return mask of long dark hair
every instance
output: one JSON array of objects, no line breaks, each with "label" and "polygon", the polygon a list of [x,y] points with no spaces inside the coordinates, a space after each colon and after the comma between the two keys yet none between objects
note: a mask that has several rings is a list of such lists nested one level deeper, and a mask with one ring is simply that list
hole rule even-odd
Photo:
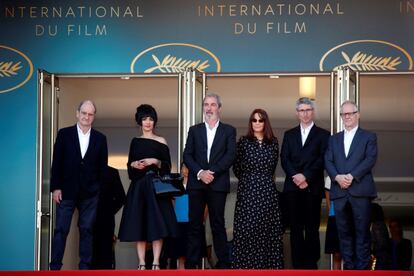
[{"label": "long dark hair", "polygon": [[254,109],[251,114],[249,118],[248,127],[248,131],[245,137],[250,140],[255,140],[256,138],[254,135],[254,133],[252,125],[252,120],[255,119],[253,115],[258,114],[260,119],[264,119],[264,131],[263,129],[264,134],[263,141],[267,143],[271,143],[277,139],[274,134],[272,128],[270,124],[270,121],[266,111],[262,109]]}]

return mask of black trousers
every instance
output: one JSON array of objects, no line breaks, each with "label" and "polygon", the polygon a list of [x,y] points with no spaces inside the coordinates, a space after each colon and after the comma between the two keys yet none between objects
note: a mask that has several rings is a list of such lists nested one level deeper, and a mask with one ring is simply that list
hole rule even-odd
[{"label": "black trousers", "polygon": [[56,215],[56,222],[52,246],[50,270],[60,270],[62,266],[62,261],[65,249],[67,236],[69,232],[73,213],[76,207],[79,212],[78,224],[80,237],[79,244],[79,256],[80,258],[79,269],[90,269],[90,266],[92,258],[93,238],[92,231],[95,220],[98,200],[98,196],[95,197],[77,201],[73,200],[62,200],[60,204],[57,204]]},{"label": "black trousers", "polygon": [[287,215],[287,219],[290,230],[290,238],[293,269],[318,269],[317,263],[320,257],[320,243],[319,232],[322,197],[311,194],[308,190],[284,193]]},{"label": "black trousers", "polygon": [[115,263],[114,240],[114,225],[110,223],[100,223],[96,222],[94,227],[93,242],[93,256],[91,264],[91,269],[115,269]]},{"label": "black trousers", "polygon": [[205,244],[205,241],[203,224],[204,220],[204,212],[207,204],[213,239],[213,243],[216,255],[218,258],[218,266],[229,266],[229,251],[227,245],[227,237],[225,227],[224,212],[227,193],[214,191],[209,188],[199,190],[192,190],[188,191],[189,197],[189,227],[186,260],[186,268],[194,268],[198,265],[205,249],[201,246]]}]

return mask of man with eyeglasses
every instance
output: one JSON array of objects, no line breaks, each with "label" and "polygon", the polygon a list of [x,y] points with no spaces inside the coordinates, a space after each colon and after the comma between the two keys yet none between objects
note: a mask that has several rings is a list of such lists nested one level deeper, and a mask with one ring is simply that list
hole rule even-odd
[{"label": "man with eyeglasses", "polygon": [[105,136],[91,127],[94,120],[96,112],[95,104],[91,100],[87,100],[80,103],[76,112],[77,124],[59,130],[54,147],[50,184],[53,200],[56,204],[56,218],[55,229],[52,244],[50,270],[60,270],[62,266],[62,261],[64,254],[67,236],[69,232],[73,213],[76,207],[79,212],[78,224],[79,230],[79,254],[80,256],[79,269],[90,269],[93,246],[92,230],[95,220],[99,194],[103,181],[103,177],[107,166],[108,156],[107,141]]},{"label": "man with eyeglasses", "polygon": [[296,103],[296,114],[299,121],[299,125],[285,132],[281,152],[281,163],[286,175],[283,192],[285,207],[285,214],[290,230],[290,237],[292,260],[293,269],[318,269],[317,263],[320,257],[320,246],[319,233],[321,206],[321,202],[324,195],[324,157],[330,133],[326,130],[316,126],[313,120],[315,111],[315,105],[313,101],[308,98],[304,97],[298,99]]},{"label": "man with eyeglasses", "polygon": [[346,101],[342,103],[340,111],[345,130],[331,136],[325,156],[325,167],[332,181],[330,193],[330,197],[334,204],[334,209],[340,244],[340,249],[344,264],[344,269],[354,269],[363,270],[369,268],[370,252],[370,230],[371,200],[377,196],[377,192],[373,178],[372,170],[376,162],[377,156],[377,139],[376,134],[360,128],[358,124],[360,115],[356,104],[351,101]]}]

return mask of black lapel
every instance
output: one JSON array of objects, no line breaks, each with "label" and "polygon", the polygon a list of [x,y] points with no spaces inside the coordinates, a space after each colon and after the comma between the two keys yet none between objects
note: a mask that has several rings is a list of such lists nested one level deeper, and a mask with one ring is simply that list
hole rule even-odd
[{"label": "black lapel", "polygon": [[200,125],[199,123],[199,133],[201,137],[202,145],[207,151],[207,131],[205,123],[201,123]]},{"label": "black lapel", "polygon": [[90,131],[90,135],[88,147],[86,152],[84,158],[86,158],[89,152],[93,151],[94,148],[96,144],[96,137],[97,137],[96,133],[92,128]]},{"label": "black lapel", "polygon": [[342,154],[344,159],[346,159],[347,158],[345,153],[344,140],[344,135],[345,131],[344,130],[340,132],[338,136],[338,146],[340,147],[340,151]]},{"label": "black lapel", "polygon": [[223,127],[221,123],[220,121],[216,131],[215,137],[214,137],[211,149],[210,156],[210,158],[211,160],[211,156],[216,145],[220,140],[223,135],[224,132]]},{"label": "black lapel", "polygon": [[73,145],[75,145],[76,154],[82,158],[81,153],[79,140],[78,133],[78,129],[76,123],[75,125],[72,129],[72,135]]},{"label": "black lapel", "polygon": [[316,125],[314,124],[311,129],[309,133],[307,138],[303,147],[307,146],[310,142],[315,136],[317,131],[316,129]]},{"label": "black lapel", "polygon": [[347,158],[349,158],[354,150],[355,150],[356,145],[359,143],[360,137],[360,132],[361,132],[359,127],[358,127],[355,134],[350,146]]},{"label": "black lapel", "polygon": [[295,143],[297,144],[297,148],[300,149],[302,148],[302,142],[301,131],[301,127],[299,124],[294,130]]}]

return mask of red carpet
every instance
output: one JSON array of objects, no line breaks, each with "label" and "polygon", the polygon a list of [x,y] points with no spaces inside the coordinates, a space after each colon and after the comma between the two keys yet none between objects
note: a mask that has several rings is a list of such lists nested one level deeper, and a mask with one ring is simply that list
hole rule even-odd
[{"label": "red carpet", "polygon": [[363,276],[367,275],[378,276],[414,276],[414,272],[386,271],[340,271],[318,270],[240,270],[166,270],[154,271],[146,270],[148,271],[128,270],[114,270],[76,271],[16,271],[0,272],[0,276],[51,276],[55,275],[64,276],[111,276],[158,275],[176,276],[181,275],[188,276],[192,275],[215,276],[285,276],[295,276],[297,275],[302,276],[306,275],[339,276]]}]

